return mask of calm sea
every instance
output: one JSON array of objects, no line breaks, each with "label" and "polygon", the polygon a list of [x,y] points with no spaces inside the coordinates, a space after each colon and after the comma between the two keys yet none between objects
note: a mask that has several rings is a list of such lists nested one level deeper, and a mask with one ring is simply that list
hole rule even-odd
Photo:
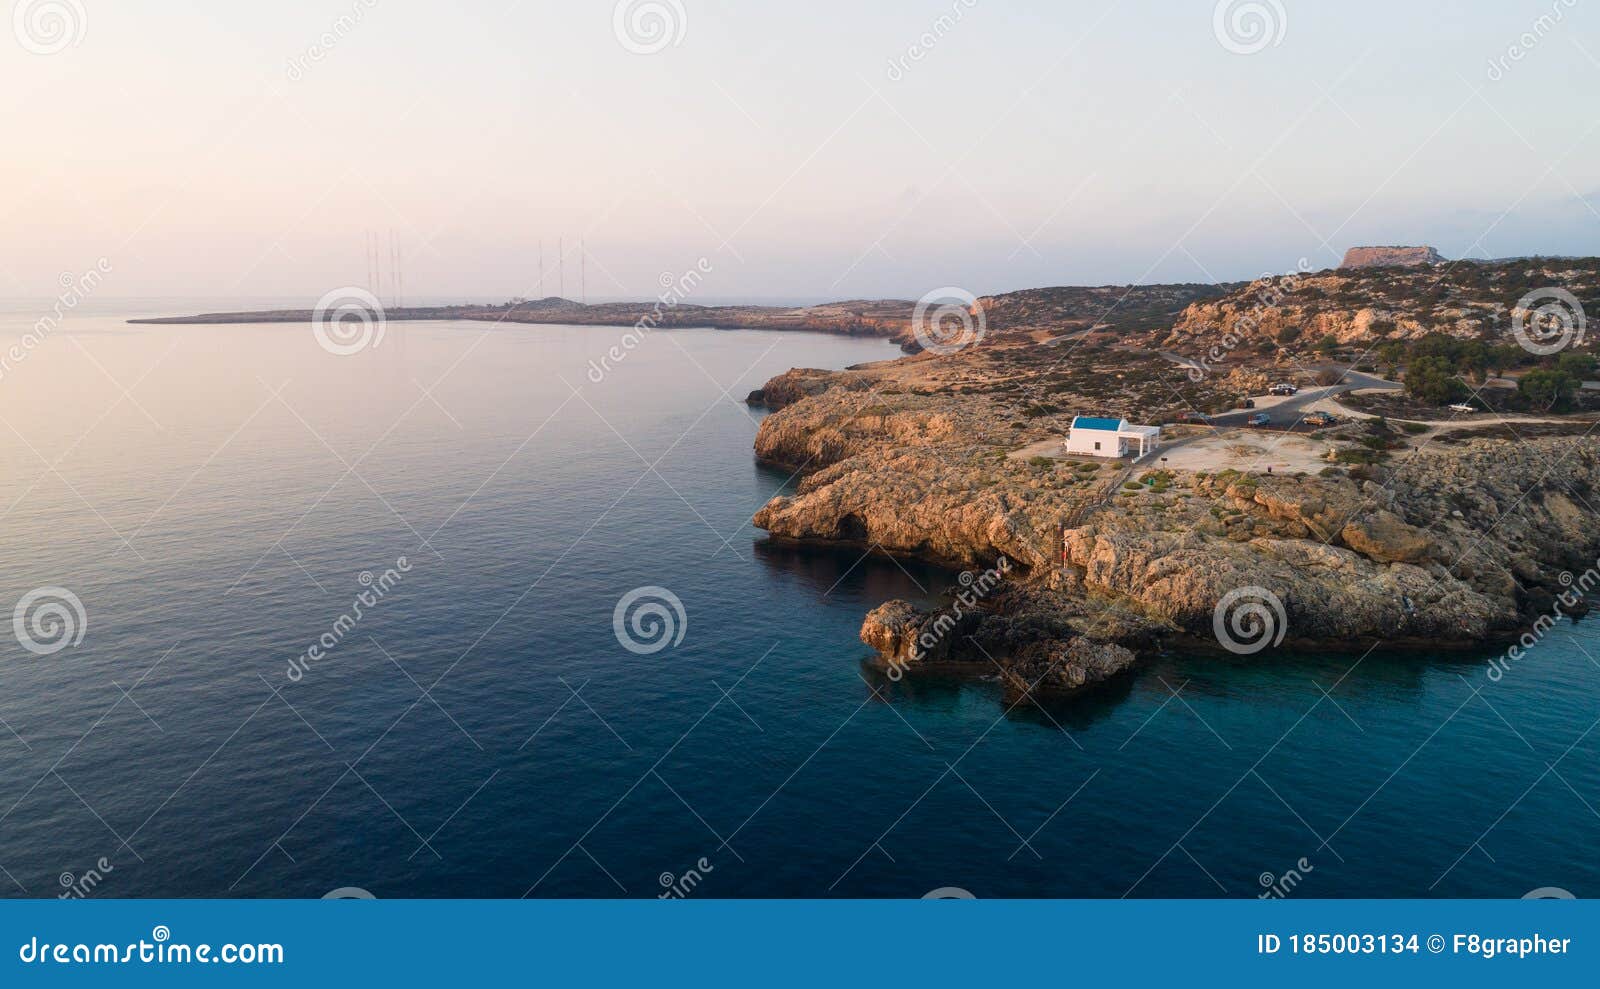
[{"label": "calm sea", "polygon": [[[1261,896],[1519,896],[1540,886],[1599,893],[1600,638],[1593,623],[1562,625],[1497,683],[1485,677],[1487,656],[1284,656],[1248,661],[1167,656],[1105,691],[1064,705],[1006,709],[993,683],[886,683],[869,669],[856,634],[864,611],[891,597],[933,600],[954,575],[852,552],[769,547],[748,517],[791,479],[753,463],[747,391],[792,365],[836,367],[895,355],[888,343],[810,335],[696,330],[657,333],[594,381],[589,371],[624,329],[437,323],[390,324],[380,345],[346,357],[325,352],[306,326],[136,327],[124,316],[252,304],[90,301],[0,373],[0,606],[27,605],[0,645],[0,889],[11,895],[316,897],[350,887],[381,897],[917,896],[949,886],[980,896]],[[41,314],[38,303],[0,306],[0,344],[10,347]]]}]

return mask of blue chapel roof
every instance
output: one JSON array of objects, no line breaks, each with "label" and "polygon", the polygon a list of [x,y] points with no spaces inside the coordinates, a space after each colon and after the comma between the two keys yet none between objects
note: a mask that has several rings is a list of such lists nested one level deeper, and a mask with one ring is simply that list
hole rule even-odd
[{"label": "blue chapel roof", "polygon": [[1120,429],[1123,420],[1103,417],[1076,416],[1072,423],[1072,429],[1085,429],[1115,432]]}]

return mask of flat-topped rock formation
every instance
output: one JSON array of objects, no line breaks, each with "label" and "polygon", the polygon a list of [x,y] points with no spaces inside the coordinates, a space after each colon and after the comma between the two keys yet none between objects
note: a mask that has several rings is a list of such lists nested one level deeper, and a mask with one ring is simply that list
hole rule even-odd
[{"label": "flat-topped rock formation", "polygon": [[1442,263],[1446,260],[1432,246],[1365,246],[1349,248],[1341,263],[1340,268],[1393,267],[1403,267]]}]

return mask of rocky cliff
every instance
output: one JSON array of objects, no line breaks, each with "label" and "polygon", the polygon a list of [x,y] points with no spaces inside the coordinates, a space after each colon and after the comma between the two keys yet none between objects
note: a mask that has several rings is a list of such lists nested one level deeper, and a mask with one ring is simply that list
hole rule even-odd
[{"label": "rocky cliff", "polygon": [[[1179,368],[1156,357],[1127,351],[1081,350],[1068,357],[1034,344],[1025,358],[998,346],[941,358],[924,355],[846,372],[797,371],[767,385],[786,398],[757,431],[757,455],[803,474],[796,492],[775,498],[754,515],[755,524],[784,539],[845,543],[979,571],[1002,559],[1010,565],[1001,589],[965,607],[920,613],[901,603],[876,610],[863,624],[862,639],[899,667],[997,672],[1009,686],[1071,689],[1113,675],[1164,643],[1231,649],[1217,632],[1218,608],[1240,590],[1269,596],[1272,644],[1347,651],[1375,644],[1473,647],[1524,628],[1564,587],[1560,574],[1590,568],[1600,547],[1600,523],[1590,505],[1600,494],[1600,443],[1593,438],[1467,439],[1398,450],[1382,465],[1328,466],[1319,473],[1196,472],[1090,464],[1024,455],[1034,441],[1062,435],[1073,411],[1097,410],[1168,422],[1179,405],[1160,399],[1187,383]],[[943,630],[935,643],[914,649],[929,630]]]},{"label": "rocky cliff", "polygon": [[1412,266],[1442,263],[1446,260],[1432,246],[1367,246],[1349,248],[1343,258],[1340,268]]},{"label": "rocky cliff", "polygon": [[1600,258],[1573,260],[1542,259],[1510,262],[1457,262],[1447,267],[1379,267],[1345,268],[1262,279],[1214,300],[1199,301],[1187,307],[1163,338],[1165,346],[1196,353],[1224,342],[1229,351],[1240,345],[1292,352],[1306,350],[1326,336],[1342,344],[1372,345],[1389,339],[1408,340],[1439,332],[1461,338],[1512,339],[1514,312],[1530,293],[1559,289],[1571,293],[1591,313],[1600,305]]}]

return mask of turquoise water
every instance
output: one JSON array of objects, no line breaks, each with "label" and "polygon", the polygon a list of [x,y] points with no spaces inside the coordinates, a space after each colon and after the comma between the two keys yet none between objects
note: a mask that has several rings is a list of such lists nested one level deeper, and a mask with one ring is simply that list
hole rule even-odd
[{"label": "turquoise water", "polygon": [[[1562,625],[1496,684],[1481,657],[1357,655],[1233,660],[1168,656],[1089,698],[1008,711],[993,683],[883,682],[856,637],[862,613],[890,596],[932,600],[952,575],[847,551],[769,547],[747,519],[790,479],[751,460],[757,417],[742,395],[791,365],[838,366],[895,355],[882,341],[705,330],[654,334],[595,383],[585,373],[624,330],[447,323],[391,324],[379,348],[335,358],[303,326],[130,327],[121,316],[198,308],[167,302],[85,306],[0,377],[0,604],[9,607],[38,587],[65,587],[82,602],[82,641],[44,656],[7,634],[0,644],[0,888],[14,896],[57,896],[95,873],[91,896],[314,896],[351,886],[382,896],[916,896],[946,886],[983,896],[1258,896],[1294,870],[1292,896],[1514,896],[1548,885],[1594,895],[1600,798],[1596,625]],[[646,586],[669,590],[683,607],[659,652],[625,649],[612,624],[618,599]],[[8,344],[37,318],[33,307],[12,306],[0,319]],[[344,624],[367,572],[386,591]],[[326,634],[336,643],[291,680],[288,667]]]}]

